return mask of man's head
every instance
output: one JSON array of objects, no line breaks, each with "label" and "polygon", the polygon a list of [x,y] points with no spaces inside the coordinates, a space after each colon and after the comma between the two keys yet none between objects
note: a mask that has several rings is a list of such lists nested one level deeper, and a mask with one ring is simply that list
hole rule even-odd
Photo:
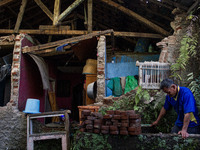
[{"label": "man's head", "polygon": [[160,90],[161,89],[171,97],[175,97],[177,93],[177,86],[178,85],[174,84],[173,80],[169,79],[165,79],[161,82],[160,86]]}]

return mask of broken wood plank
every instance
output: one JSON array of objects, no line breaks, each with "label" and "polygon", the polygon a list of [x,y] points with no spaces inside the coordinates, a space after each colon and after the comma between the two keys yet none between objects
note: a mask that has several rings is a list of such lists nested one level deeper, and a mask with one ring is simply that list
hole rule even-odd
[{"label": "broken wood plank", "polygon": [[19,30],[19,28],[21,24],[25,9],[27,2],[27,0],[22,0],[22,3],[20,8],[20,12],[19,12],[16,24],[15,23],[14,33],[17,33]]},{"label": "broken wood plank", "polygon": [[91,33],[92,31],[92,16],[93,12],[92,14],[93,7],[92,9],[93,5],[92,7],[93,3],[93,0],[88,0],[88,21],[87,25],[88,29],[88,33]]},{"label": "broken wood plank", "polygon": [[0,7],[5,5],[13,1],[16,1],[14,0],[1,0],[0,3]]},{"label": "broken wood plank", "polygon": [[25,48],[21,51],[24,53],[35,51],[39,50],[46,49],[54,47],[65,44],[70,43],[77,42],[83,40],[89,39],[95,36],[103,35],[113,32],[113,30],[111,29],[109,30],[101,31],[92,33],[85,35],[80,36],[66,39],[62,40],[61,40],[54,42],[49,43],[36,46],[28,47]]},{"label": "broken wood plank", "polygon": [[34,0],[37,4],[49,18],[53,21],[53,14],[51,12],[44,4],[41,0]]},{"label": "broken wood plank", "polygon": [[60,23],[67,15],[71,13],[72,9],[73,10],[85,0],[77,0],[69,6],[63,13],[61,13],[58,19],[58,21],[53,25],[57,25],[59,21]]},{"label": "broken wood plank", "polygon": [[53,17],[54,15],[53,21],[53,25],[57,25],[59,21],[58,20],[60,13],[60,7],[61,3],[60,5],[60,0],[55,0],[54,7],[54,13]]},{"label": "broken wood plank", "polygon": [[134,18],[143,23],[151,28],[155,31],[164,35],[169,35],[170,33],[162,28],[155,24],[143,17],[139,15],[131,10],[120,5],[110,0],[99,0],[117,9],[130,16]]}]

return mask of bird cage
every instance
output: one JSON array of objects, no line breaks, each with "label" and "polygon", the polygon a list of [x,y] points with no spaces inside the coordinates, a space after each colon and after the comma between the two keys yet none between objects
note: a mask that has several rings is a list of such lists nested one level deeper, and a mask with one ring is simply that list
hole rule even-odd
[{"label": "bird cage", "polygon": [[168,63],[152,62],[138,62],[137,60],[136,64],[139,68],[139,84],[142,88],[147,89],[159,89],[160,87],[160,82],[164,79],[169,77],[170,71],[170,64]]}]

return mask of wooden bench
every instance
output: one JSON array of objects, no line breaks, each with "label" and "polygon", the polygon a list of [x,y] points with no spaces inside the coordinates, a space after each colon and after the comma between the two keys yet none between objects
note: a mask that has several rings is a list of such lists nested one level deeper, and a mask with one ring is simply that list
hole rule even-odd
[{"label": "wooden bench", "polygon": [[[34,114],[28,114],[27,117],[27,150],[34,150],[34,141],[42,140],[55,139],[61,139],[62,145],[62,150],[68,150],[69,148],[70,141],[69,140],[69,117],[68,113],[71,113],[70,109],[65,111],[59,111],[49,112]],[[63,116],[61,115],[65,115],[65,124],[64,122],[65,127],[65,131],[54,132],[42,133],[33,133],[33,119],[43,118],[50,117],[54,117]]]}]

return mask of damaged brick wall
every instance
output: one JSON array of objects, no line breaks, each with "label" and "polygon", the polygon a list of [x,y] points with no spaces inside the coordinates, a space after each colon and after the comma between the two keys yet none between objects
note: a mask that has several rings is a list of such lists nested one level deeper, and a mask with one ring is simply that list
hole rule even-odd
[{"label": "damaged brick wall", "polygon": [[178,51],[179,53],[180,46],[180,42],[183,36],[186,31],[186,29],[188,25],[186,21],[185,22],[186,15],[187,14],[183,12],[177,8],[172,11],[172,15],[173,13],[175,16],[174,21],[170,23],[171,26],[174,31],[173,35],[171,35],[167,37],[165,37],[162,41],[157,43],[157,46],[161,48],[161,52],[159,60],[159,62],[174,63],[177,58],[179,54]]},{"label": "damaged brick wall", "polygon": [[105,97],[105,63],[106,55],[105,57],[106,51],[106,37],[104,36],[100,36],[97,47],[98,54],[97,63],[97,88],[98,86],[97,91],[97,95],[96,102],[102,102],[104,97]]},{"label": "damaged brick wall", "polygon": [[0,134],[0,149],[26,149],[26,118],[24,114],[18,110],[18,95],[20,75],[20,68],[21,48],[21,42],[25,36],[24,34],[19,34],[21,35],[16,36],[14,48],[13,53],[13,61],[11,75],[11,97],[10,102],[8,102],[6,106],[2,107],[0,107]]}]

